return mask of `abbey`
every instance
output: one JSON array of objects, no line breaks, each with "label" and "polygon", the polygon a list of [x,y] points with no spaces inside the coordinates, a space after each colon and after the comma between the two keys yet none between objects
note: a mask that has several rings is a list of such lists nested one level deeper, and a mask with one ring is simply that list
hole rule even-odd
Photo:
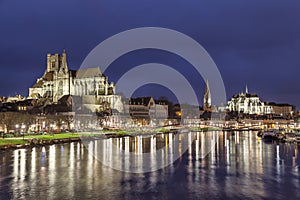
[{"label": "abbey", "polygon": [[92,111],[99,110],[99,104],[109,104],[110,108],[118,110],[120,113],[123,109],[123,107],[120,96],[115,94],[115,86],[113,82],[109,83],[108,78],[101,71],[99,67],[76,70],[69,70],[67,63],[67,55],[65,49],[61,55],[57,54],[52,55],[47,53],[47,67],[45,72],[42,77],[38,79],[31,89],[29,87],[29,98],[36,99],[47,99],[48,104],[55,104],[63,97],[67,95],[83,97],[83,103],[86,107]]},{"label": "abbey", "polygon": [[228,101],[228,107],[229,111],[235,111],[239,113],[252,114],[264,115],[265,114],[272,114],[273,112],[273,108],[265,102],[261,101],[258,95],[256,94],[251,94],[248,92],[248,88],[246,85],[246,89],[244,93],[243,92],[239,94],[234,95],[230,101]]}]

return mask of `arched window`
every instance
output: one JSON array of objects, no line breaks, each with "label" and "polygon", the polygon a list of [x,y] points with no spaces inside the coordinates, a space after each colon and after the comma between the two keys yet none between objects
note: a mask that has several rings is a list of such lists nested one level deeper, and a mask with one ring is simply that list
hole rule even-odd
[{"label": "arched window", "polygon": [[63,95],[63,81],[60,81],[58,87],[58,94],[56,95],[61,96]]}]

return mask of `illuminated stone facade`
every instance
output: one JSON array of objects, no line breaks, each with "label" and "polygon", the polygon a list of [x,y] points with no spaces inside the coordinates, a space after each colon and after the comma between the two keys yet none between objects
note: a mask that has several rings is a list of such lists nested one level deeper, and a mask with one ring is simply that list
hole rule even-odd
[{"label": "illuminated stone facade", "polygon": [[271,105],[266,105],[266,103],[262,102],[258,96],[257,94],[250,94],[248,93],[248,89],[246,86],[246,90],[245,93],[242,93],[234,95],[230,101],[228,103],[228,110],[230,111],[247,114],[255,114],[260,115],[267,114],[271,114],[273,113],[273,109]]},{"label": "illuminated stone facade", "polygon": [[69,70],[67,63],[67,56],[66,51],[63,51],[62,55],[56,54],[53,55],[49,54],[47,56],[47,68],[43,76],[37,80],[33,87],[29,89],[29,98],[38,99],[43,98],[48,99],[50,103],[57,103],[59,99],[66,95],[78,96],[83,97],[83,103],[85,107],[93,111],[99,110],[99,105],[104,103],[108,103],[112,109],[115,109],[122,113],[123,107],[120,96],[115,94],[115,87],[114,83],[109,83],[108,77],[104,76],[99,67],[97,68],[91,68],[76,70]]}]

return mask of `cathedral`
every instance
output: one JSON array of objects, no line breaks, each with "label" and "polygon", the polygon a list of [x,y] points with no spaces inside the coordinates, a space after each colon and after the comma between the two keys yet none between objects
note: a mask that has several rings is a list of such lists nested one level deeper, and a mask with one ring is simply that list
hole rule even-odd
[{"label": "cathedral", "polygon": [[82,102],[85,108],[89,109],[93,112],[100,109],[100,105],[109,104],[111,109],[115,109],[122,113],[123,107],[121,99],[121,96],[115,94],[115,86],[113,82],[109,83],[108,78],[101,72],[100,68],[91,68],[76,70],[69,70],[67,63],[67,55],[65,49],[61,55],[57,54],[52,55],[47,53],[47,67],[42,77],[38,79],[31,89],[29,87],[29,98],[36,99],[47,99],[49,104],[55,104],[64,96],[68,95],[73,96],[77,96],[82,97]]}]

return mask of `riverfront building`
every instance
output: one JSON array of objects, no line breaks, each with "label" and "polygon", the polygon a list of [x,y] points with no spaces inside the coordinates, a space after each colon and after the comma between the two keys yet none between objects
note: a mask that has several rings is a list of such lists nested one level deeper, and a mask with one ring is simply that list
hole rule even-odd
[{"label": "riverfront building", "polygon": [[246,88],[245,92],[244,92],[234,95],[233,96],[229,102],[228,100],[228,110],[230,111],[247,114],[255,114],[259,115],[270,114],[273,112],[272,106],[268,105],[261,101],[257,94],[250,94],[248,91],[247,85]]},{"label": "riverfront building", "polygon": [[99,110],[98,108],[100,104],[109,104],[111,108],[119,111],[119,112],[123,111],[123,107],[122,102],[120,96],[115,94],[115,86],[113,82],[109,82],[107,77],[102,73],[99,67],[76,70],[71,70],[68,68],[66,51],[64,50],[61,56],[57,53],[53,55],[49,54],[47,56],[47,67],[45,72],[41,78],[37,79],[36,83],[29,90],[29,99],[44,99],[45,104],[57,104],[61,98],[67,95],[77,96],[82,97],[82,103],[84,107],[92,111]]},{"label": "riverfront building", "polygon": [[125,104],[125,112],[130,114],[131,119],[133,120],[135,124],[146,125],[164,125],[165,122],[168,118],[168,105],[166,101],[160,100],[154,100],[153,97],[139,97],[137,98],[130,98],[128,102],[128,103]]},{"label": "riverfront building", "polygon": [[252,94],[248,92],[248,88],[246,86],[246,88],[245,92],[244,92],[234,95],[228,103],[227,109],[231,112],[235,112],[240,113],[254,115],[270,115],[273,117],[280,117],[287,118],[292,117],[294,109],[294,106],[293,106],[289,104],[279,104],[271,102],[262,102],[257,94]]}]

